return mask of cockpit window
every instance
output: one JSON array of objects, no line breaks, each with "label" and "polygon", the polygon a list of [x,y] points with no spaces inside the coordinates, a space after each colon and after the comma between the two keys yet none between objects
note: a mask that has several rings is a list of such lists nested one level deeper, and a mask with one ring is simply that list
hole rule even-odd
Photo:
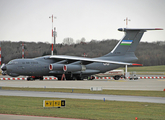
[{"label": "cockpit window", "polygon": [[18,62],[13,60],[8,63],[9,65],[14,64],[18,64]]}]

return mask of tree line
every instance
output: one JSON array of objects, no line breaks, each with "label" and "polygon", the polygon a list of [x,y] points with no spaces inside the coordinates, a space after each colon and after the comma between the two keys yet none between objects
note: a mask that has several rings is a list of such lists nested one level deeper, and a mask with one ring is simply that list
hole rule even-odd
[{"label": "tree line", "polygon": [[[63,55],[83,56],[85,52],[85,55],[90,58],[102,56],[110,52],[115,46],[118,42],[119,41],[114,39],[108,40],[110,39],[98,41],[99,40],[92,40],[89,42],[85,42],[85,40],[84,39],[79,41],[80,42],[70,44],[67,39],[61,44],[56,44],[54,50],[54,54]],[[22,43],[26,44],[25,45],[24,49],[25,58],[32,58],[51,54],[51,44],[47,43],[39,42],[38,43],[34,42],[21,42],[1,41],[1,51],[2,63],[7,63],[11,60],[13,59],[22,58]],[[140,42],[135,53],[135,54],[138,58],[138,61],[135,62],[138,63],[145,65],[143,66],[165,65],[165,53],[164,55],[165,47],[165,42],[154,42],[150,43],[146,42]],[[72,41],[70,38],[68,39]]]}]

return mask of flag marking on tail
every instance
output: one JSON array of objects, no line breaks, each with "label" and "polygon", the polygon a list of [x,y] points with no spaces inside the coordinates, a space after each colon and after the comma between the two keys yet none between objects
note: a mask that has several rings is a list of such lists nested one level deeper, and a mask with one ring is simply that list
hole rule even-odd
[{"label": "flag marking on tail", "polygon": [[131,45],[133,40],[122,40],[121,44],[119,45]]}]

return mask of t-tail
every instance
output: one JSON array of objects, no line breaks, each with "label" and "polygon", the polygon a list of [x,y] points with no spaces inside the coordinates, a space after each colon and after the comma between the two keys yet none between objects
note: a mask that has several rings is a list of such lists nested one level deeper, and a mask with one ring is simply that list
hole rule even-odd
[{"label": "t-tail", "polygon": [[146,32],[148,30],[164,30],[160,28],[154,28],[144,29],[146,28],[142,29],[128,28],[120,28],[117,30],[125,32],[125,34],[123,38],[124,39],[121,39],[112,51],[106,55],[105,56],[105,57],[112,56],[123,56],[127,55],[130,56],[134,56],[134,53],[145,31]]}]

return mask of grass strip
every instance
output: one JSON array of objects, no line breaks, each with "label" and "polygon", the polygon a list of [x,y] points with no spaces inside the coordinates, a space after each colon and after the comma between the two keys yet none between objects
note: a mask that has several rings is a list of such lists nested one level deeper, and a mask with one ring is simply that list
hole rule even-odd
[{"label": "grass strip", "polygon": [[129,90],[109,90],[95,91],[91,91],[88,89],[72,89],[56,88],[27,88],[11,87],[1,87],[1,89],[6,90],[13,90],[28,91],[38,91],[53,92],[60,92],[73,93],[71,92],[76,93],[82,93],[95,94],[99,94],[114,95],[122,95],[137,96],[142,96],[157,97],[165,97],[165,91],[145,91]]},{"label": "grass strip", "polygon": [[43,109],[42,104],[43,106],[43,100],[48,99],[56,99],[54,98],[46,98],[26,97],[5,96],[0,96],[0,113],[3,114],[11,114],[24,115],[45,116],[57,117],[72,118],[86,119],[97,120],[134,120],[136,116],[137,118],[138,116],[138,120],[164,120],[165,116],[165,104],[146,103],[132,102],[123,102],[111,101],[91,100],[71,99],[65,99],[66,103],[66,107],[62,108],[49,108]]}]

